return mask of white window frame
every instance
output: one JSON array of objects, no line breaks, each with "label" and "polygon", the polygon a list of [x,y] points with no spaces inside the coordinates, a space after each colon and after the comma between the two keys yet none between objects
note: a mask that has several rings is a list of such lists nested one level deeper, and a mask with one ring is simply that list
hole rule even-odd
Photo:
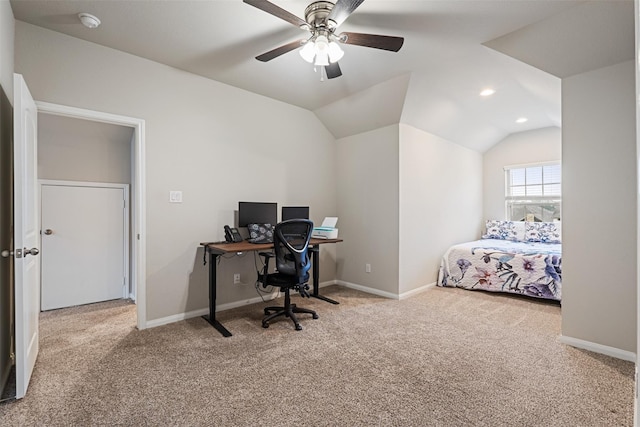
[{"label": "white window frame", "polygon": [[[550,161],[548,162],[542,162],[504,166],[504,180],[505,208],[505,217],[508,220],[519,220],[519,218],[512,218],[511,215],[512,205],[530,205],[535,206],[543,204],[558,205],[558,210],[561,210],[562,194],[555,196],[544,195],[540,196],[511,196],[510,193],[511,186],[510,177],[510,171],[516,169],[522,169],[547,166],[558,165],[561,167],[561,161]],[[559,184],[562,184],[561,179]]]}]

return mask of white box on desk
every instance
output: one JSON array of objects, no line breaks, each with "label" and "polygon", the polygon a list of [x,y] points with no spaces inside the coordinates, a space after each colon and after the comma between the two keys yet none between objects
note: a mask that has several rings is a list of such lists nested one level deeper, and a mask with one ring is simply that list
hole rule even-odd
[{"label": "white box on desk", "polygon": [[338,219],[337,217],[325,217],[325,218],[321,226],[313,228],[312,235],[313,238],[332,239],[338,239],[338,229],[334,227],[337,223]]}]

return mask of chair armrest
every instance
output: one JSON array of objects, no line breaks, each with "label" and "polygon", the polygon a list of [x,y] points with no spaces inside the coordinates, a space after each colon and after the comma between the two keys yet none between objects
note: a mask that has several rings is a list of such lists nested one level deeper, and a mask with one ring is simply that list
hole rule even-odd
[{"label": "chair armrest", "polygon": [[275,257],[275,254],[272,252],[259,252],[259,255],[264,257],[264,268],[262,272],[258,271],[258,278],[257,280],[262,283],[263,288],[267,288],[267,279],[269,267],[269,262],[271,258]]}]

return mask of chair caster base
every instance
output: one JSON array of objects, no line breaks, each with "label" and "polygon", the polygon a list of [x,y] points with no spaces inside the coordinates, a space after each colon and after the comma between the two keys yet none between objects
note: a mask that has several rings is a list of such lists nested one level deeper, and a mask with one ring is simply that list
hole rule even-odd
[{"label": "chair caster base", "polygon": [[318,319],[320,317],[316,314],[313,314],[312,318],[314,319]]},{"label": "chair caster base", "polygon": [[297,324],[295,326],[295,330],[299,331],[303,329],[301,325]]},{"label": "chair caster base", "polygon": [[262,327],[265,328],[269,328],[269,324],[267,323],[262,323]]}]

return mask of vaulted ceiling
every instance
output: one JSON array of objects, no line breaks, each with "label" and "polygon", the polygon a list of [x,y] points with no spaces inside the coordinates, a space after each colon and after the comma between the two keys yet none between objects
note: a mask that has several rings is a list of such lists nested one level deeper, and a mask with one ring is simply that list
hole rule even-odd
[{"label": "vaulted ceiling", "polygon": [[[592,68],[633,59],[633,2],[629,0],[591,1],[557,1],[529,0],[510,1],[458,0],[365,0],[336,31],[343,31],[401,36],[406,40],[398,53],[352,45],[343,45],[345,56],[339,61],[343,76],[324,81],[294,50],[267,62],[256,61],[255,57],[276,47],[305,37],[307,33],[285,21],[238,0],[190,1],[10,0],[16,19],[146,58],[259,94],[314,111],[337,138],[394,123],[405,123],[481,152],[511,133],[551,126],[560,126],[560,78]],[[310,0],[272,0],[275,4],[301,18]],[[91,30],[82,26],[77,16],[80,11],[96,15],[102,22],[98,28]],[[480,97],[479,92],[489,86],[497,91],[491,97]],[[515,123],[518,117],[529,118],[526,123]]]}]

